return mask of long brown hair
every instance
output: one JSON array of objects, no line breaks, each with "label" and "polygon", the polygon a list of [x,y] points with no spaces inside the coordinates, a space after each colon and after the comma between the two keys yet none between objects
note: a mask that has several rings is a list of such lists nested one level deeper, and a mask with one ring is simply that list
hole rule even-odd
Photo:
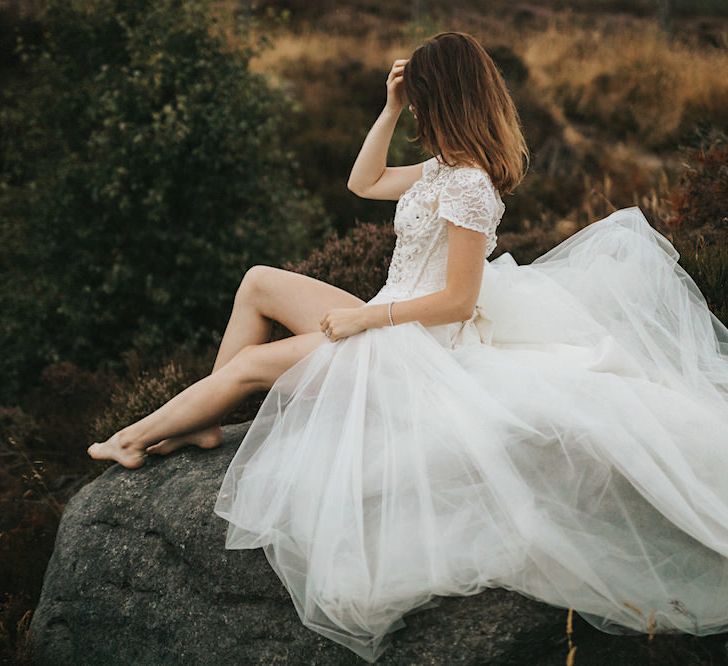
[{"label": "long brown hair", "polygon": [[417,136],[412,140],[419,140],[424,148],[434,154],[447,155],[458,162],[474,164],[487,172],[496,188],[502,193],[511,193],[524,178],[530,159],[518,112],[501,74],[491,57],[474,37],[466,33],[449,31],[436,34],[417,47],[406,64],[403,73],[404,96],[407,103],[412,104],[416,116]]}]

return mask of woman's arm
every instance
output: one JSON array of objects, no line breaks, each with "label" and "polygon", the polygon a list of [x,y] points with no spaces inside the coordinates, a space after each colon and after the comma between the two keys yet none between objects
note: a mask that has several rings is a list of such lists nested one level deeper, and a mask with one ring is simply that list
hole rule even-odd
[{"label": "woman's arm", "polygon": [[422,176],[422,163],[398,167],[387,167],[386,162],[388,150],[394,130],[403,107],[403,98],[401,90],[402,73],[407,59],[397,59],[394,63],[387,80],[387,103],[368,133],[353,166],[347,184],[348,189],[363,198],[388,200],[396,200],[417,180]]},{"label": "woman's arm", "polygon": [[[448,251],[446,285],[443,289],[426,295],[394,303],[392,307],[392,317],[395,325],[418,320],[425,326],[437,325],[466,320],[473,314],[481,285],[487,241],[486,235],[479,231],[455,225],[448,220]],[[320,321],[321,330],[333,341],[359,333],[367,329],[390,325],[387,303],[330,309]]]},{"label": "woman's arm", "polygon": [[[455,225],[448,221],[448,252],[446,285],[442,290],[411,299],[396,302],[391,306],[392,317],[395,325],[417,320],[425,326],[444,324],[468,319],[473,313],[480,289],[482,279],[487,241],[486,236],[481,232]],[[365,305],[360,308],[363,328],[371,328],[390,325],[388,313],[388,304]]]}]

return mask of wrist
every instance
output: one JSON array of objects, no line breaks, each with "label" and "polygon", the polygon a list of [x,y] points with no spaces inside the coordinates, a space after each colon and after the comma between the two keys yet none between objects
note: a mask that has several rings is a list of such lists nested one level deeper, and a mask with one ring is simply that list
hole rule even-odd
[{"label": "wrist", "polygon": [[389,326],[388,303],[382,304],[366,305],[361,307],[361,324],[365,329]]},{"label": "wrist", "polygon": [[398,104],[394,104],[386,103],[382,111],[382,114],[397,119],[403,110],[403,106]]}]

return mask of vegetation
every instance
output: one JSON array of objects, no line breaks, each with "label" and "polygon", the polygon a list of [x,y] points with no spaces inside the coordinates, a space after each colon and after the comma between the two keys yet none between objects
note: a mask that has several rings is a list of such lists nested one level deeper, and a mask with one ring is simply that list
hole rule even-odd
[{"label": "vegetation", "polygon": [[183,342],[198,347],[217,341],[222,317],[247,266],[300,258],[328,233],[328,219],[318,201],[297,184],[295,156],[282,140],[281,127],[292,102],[249,68],[250,59],[262,45],[244,42],[231,51],[214,28],[206,2],[89,0],[80,4],[51,0],[45,16],[46,38],[39,48],[18,47],[28,76],[4,94],[0,131],[4,138],[0,155],[0,307],[3,312],[0,400],[14,402],[23,384],[35,379],[45,364],[66,359],[90,370],[107,361],[117,362],[122,352],[133,349],[152,356],[167,353]]}]

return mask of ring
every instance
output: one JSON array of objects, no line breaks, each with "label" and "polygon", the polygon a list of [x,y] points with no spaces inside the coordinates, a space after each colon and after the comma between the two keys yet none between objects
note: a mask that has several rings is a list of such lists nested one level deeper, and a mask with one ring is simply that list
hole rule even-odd
[{"label": "ring", "polygon": [[324,332],[327,337],[330,337],[331,334],[330,329],[327,328]]}]

